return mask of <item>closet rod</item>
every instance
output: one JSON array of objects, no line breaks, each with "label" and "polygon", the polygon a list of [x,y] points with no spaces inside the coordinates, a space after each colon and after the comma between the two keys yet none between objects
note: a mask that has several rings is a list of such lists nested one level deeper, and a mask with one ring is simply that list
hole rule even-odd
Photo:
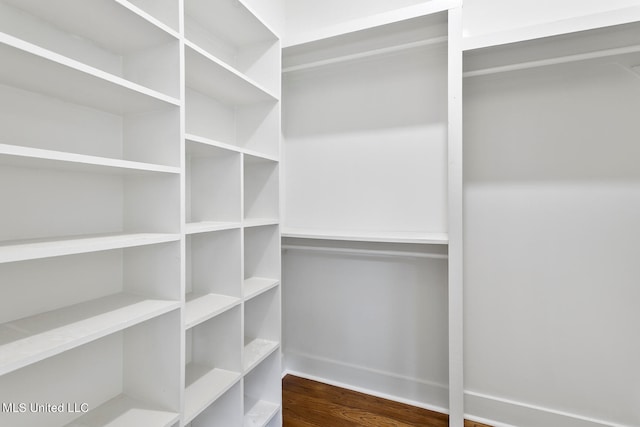
[{"label": "closet rod", "polygon": [[343,62],[375,56],[409,49],[413,48],[446,43],[448,38],[447,36],[442,36],[429,39],[405,43],[388,47],[370,50],[353,54],[339,56],[328,59],[310,62],[308,63],[286,67],[282,68],[282,73],[285,73],[310,69],[322,66],[335,64]]},{"label": "closet rod", "polygon": [[348,255],[357,255],[376,256],[393,257],[416,258],[448,259],[448,255],[444,254],[439,254],[405,251],[378,250],[347,248],[317,247],[319,246],[287,245],[282,245],[282,250],[297,250],[313,252],[334,253]]},{"label": "closet rod", "polygon": [[617,55],[636,53],[640,52],[640,45],[635,45],[626,47],[600,50],[586,53],[570,55],[546,59],[512,64],[501,66],[469,71],[463,73],[464,78],[481,76],[506,72],[516,71],[547,66],[587,60],[593,59],[604,58]]}]

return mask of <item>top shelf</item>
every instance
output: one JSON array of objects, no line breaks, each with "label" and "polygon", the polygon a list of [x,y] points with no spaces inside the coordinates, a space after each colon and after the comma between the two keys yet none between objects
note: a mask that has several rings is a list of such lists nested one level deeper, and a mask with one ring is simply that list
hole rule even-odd
[{"label": "top shelf", "polygon": [[[283,73],[301,70],[374,56],[391,53],[400,50],[429,46],[446,45],[448,30],[448,13],[439,9],[428,14],[416,14],[429,6],[430,11],[434,6],[428,4],[406,8],[390,14],[391,18],[387,19],[386,14],[379,25],[366,26],[358,24],[354,24],[350,31],[324,34],[323,38],[317,37],[299,44],[290,45],[283,50]],[[372,24],[367,20],[367,25]],[[404,10],[409,9],[411,13]]]},{"label": "top shelf", "polygon": [[444,21],[446,24],[447,11],[452,8],[461,6],[462,2],[459,0],[433,0],[423,3],[386,12],[363,18],[356,19],[323,28],[322,30],[302,33],[284,40],[283,47],[286,51],[292,48],[324,41],[335,38],[339,38],[343,39],[353,37],[359,38],[363,31],[378,29],[378,30],[385,31],[393,30],[392,25],[398,23],[420,17],[434,16],[436,21]]},{"label": "top shelf", "polygon": [[[464,77],[473,77],[547,66],[595,60],[606,62],[615,62],[623,66],[632,67],[640,63],[640,22],[621,23],[617,20],[615,25],[585,29],[591,24],[608,22],[608,20],[592,17],[572,20],[572,25],[566,25],[564,29],[579,28],[579,31],[556,35],[551,35],[538,39],[509,42],[507,40],[518,40],[528,35],[534,34],[533,30],[528,33],[524,31],[517,37],[513,35],[493,40],[498,45],[479,48],[470,48],[474,46],[483,46],[483,44],[466,43],[469,50],[465,51]],[[538,28],[539,33],[553,34],[553,32]],[[640,7],[631,9],[638,12],[637,20],[640,20]],[[549,24],[549,29],[557,26]]]},{"label": "top shelf", "polygon": [[333,240],[365,242],[398,243],[429,244],[442,245],[448,245],[448,237],[447,233],[410,232],[359,232],[339,230],[323,230],[311,229],[283,228],[282,237],[308,239]]}]

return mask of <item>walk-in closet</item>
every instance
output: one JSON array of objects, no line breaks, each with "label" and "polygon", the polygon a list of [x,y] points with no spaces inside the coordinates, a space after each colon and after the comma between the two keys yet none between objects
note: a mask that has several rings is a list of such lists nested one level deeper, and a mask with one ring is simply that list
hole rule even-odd
[{"label": "walk-in closet", "polygon": [[[384,399],[401,415],[400,404],[435,412],[448,426],[539,427],[640,427],[640,262],[640,14],[640,1],[371,0],[0,0],[0,426],[15,427],[331,427],[292,416],[291,401],[283,401],[283,378],[299,378]],[[380,425],[423,425],[415,420],[380,421]],[[366,425],[346,416],[343,425]]]}]

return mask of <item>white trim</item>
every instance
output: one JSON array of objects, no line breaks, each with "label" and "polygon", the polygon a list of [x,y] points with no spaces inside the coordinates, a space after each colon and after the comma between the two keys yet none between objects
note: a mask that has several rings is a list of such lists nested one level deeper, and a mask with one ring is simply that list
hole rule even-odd
[{"label": "white trim", "polygon": [[[592,417],[584,416],[569,412],[495,396],[473,391],[465,390],[465,401],[470,403],[466,406],[471,407],[481,405],[483,411],[491,414],[492,417],[500,417],[500,413],[505,414],[503,418],[509,418],[512,420],[504,420],[510,422],[516,422],[518,419],[525,418],[530,421],[530,425],[545,425],[562,426],[568,423],[572,426],[597,427],[635,427],[627,424],[621,424]],[[512,425],[499,422],[482,418],[487,422],[498,427],[512,427]],[[467,419],[482,419],[472,415],[468,415]],[[508,407],[508,411],[499,407]]]}]

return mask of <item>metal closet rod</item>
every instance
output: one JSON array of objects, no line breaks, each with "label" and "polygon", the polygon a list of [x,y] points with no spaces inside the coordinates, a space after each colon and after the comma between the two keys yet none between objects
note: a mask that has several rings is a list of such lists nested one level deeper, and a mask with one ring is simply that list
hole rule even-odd
[{"label": "metal closet rod", "polygon": [[448,39],[447,35],[413,42],[409,42],[388,47],[369,50],[363,52],[333,57],[332,58],[286,67],[282,69],[282,73],[298,71],[328,65],[364,58],[400,51],[412,48],[446,43]]},{"label": "metal closet rod", "polygon": [[635,53],[640,52],[640,45],[636,45],[625,47],[600,50],[586,53],[570,55],[540,60],[517,63],[507,65],[469,71],[463,73],[464,78],[481,76],[506,72],[516,71],[547,66],[593,59],[604,58],[612,56]]},{"label": "metal closet rod", "polygon": [[329,253],[351,255],[379,256],[388,257],[417,258],[444,259],[448,259],[448,254],[439,254],[410,251],[362,249],[356,248],[339,248],[314,246],[294,245],[282,245],[282,251],[295,250],[313,252]]}]

